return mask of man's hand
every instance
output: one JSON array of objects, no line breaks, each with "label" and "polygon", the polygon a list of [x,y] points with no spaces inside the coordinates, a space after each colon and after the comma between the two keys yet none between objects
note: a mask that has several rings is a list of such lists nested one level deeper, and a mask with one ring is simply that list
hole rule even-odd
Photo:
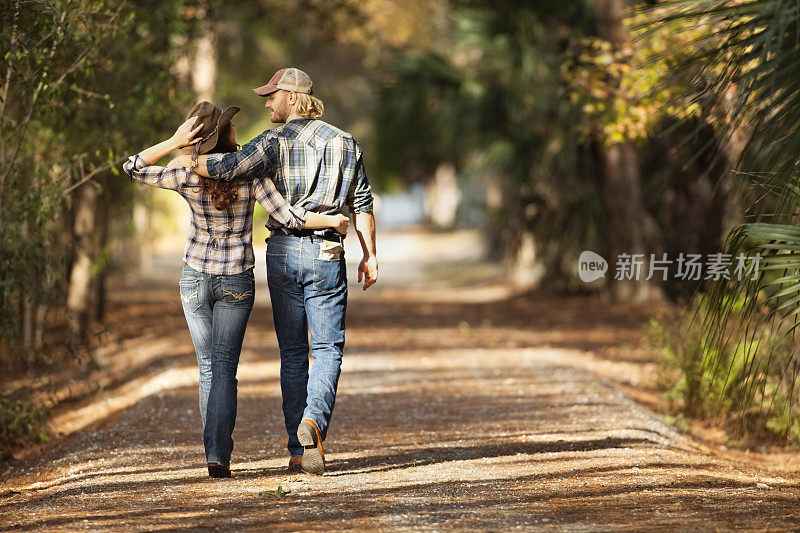
[{"label": "man's hand", "polygon": [[350,220],[347,216],[340,214],[337,215],[335,215],[337,219],[337,224],[334,228],[336,231],[346,236],[350,224]]},{"label": "man's hand", "polygon": [[378,264],[376,256],[365,256],[359,265],[358,270],[358,282],[361,283],[363,277],[364,281],[363,290],[366,290],[376,282],[378,277]]},{"label": "man's hand", "polygon": [[358,268],[358,282],[360,283],[363,276],[364,282],[363,291],[371,286],[377,281],[378,273],[378,268],[375,233],[375,222],[373,212],[357,211],[354,215],[354,224],[363,252],[363,258]]},{"label": "man's hand", "polygon": [[194,138],[197,133],[199,133],[202,128],[202,122],[196,128],[192,129],[192,125],[197,121],[197,117],[191,117],[184,122],[184,123],[180,125],[171,138],[172,142],[176,148],[181,148],[198,143],[203,139],[199,138]]}]

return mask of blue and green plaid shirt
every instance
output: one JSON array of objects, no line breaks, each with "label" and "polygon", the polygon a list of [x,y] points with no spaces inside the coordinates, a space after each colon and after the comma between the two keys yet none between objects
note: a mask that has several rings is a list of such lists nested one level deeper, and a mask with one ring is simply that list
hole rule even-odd
[{"label": "blue and green plaid shirt", "polygon": [[[291,120],[284,125],[264,132],[246,144],[237,152],[210,155],[206,163],[209,176],[223,180],[244,179],[255,179],[265,176],[270,177],[281,194],[290,205],[323,214],[339,214],[346,203],[351,212],[373,211],[373,198],[364,167],[361,148],[351,135],[321,120],[299,118]],[[279,227],[278,223],[271,216],[267,227]]]}]

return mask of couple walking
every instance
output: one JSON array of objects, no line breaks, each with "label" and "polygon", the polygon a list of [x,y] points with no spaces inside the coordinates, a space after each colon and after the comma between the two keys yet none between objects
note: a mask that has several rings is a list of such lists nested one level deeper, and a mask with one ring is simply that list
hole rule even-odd
[{"label": "couple walking", "polygon": [[[280,69],[264,86],[254,89],[255,94],[264,97],[273,123],[284,124],[264,132],[239,148],[232,117],[240,110],[234,106],[223,110],[205,101],[194,106],[173,136],[130,157],[122,167],[131,177],[154,186],[177,191],[190,205],[192,218],[180,281],[180,296],[199,365],[199,398],[209,476],[229,477],[237,403],[237,369],[243,338],[255,296],[252,216],[256,200],[268,212],[267,279],[281,359],[280,378],[285,425],[288,435],[289,471],[322,474],[325,468],[323,445],[334,407],[344,345],[347,290],[343,242],[350,220],[341,213],[346,208],[352,215],[364,255],[357,272],[365,290],[376,282],[378,274],[372,194],[362,160],[362,151],[351,135],[319,119],[324,110],[323,103],[312,95],[313,84],[308,74],[296,68]],[[164,167],[151,164],[180,147],[185,152]],[[315,357],[309,370],[309,348]]]}]

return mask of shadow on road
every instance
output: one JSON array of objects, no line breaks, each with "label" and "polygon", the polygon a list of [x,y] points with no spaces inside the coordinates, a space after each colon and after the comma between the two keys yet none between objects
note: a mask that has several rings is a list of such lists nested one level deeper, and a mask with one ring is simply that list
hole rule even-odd
[{"label": "shadow on road", "polygon": [[[322,477],[288,474],[278,375],[279,359],[265,290],[249,324],[239,372],[239,406],[231,480],[211,480],[206,476],[195,385],[167,382],[36,456],[15,463],[0,486],[0,529],[138,529],[233,528],[297,530],[380,529],[604,529],[793,528],[798,491],[796,482],[773,476],[768,492],[754,487],[759,476],[705,452],[620,391],[620,383],[651,387],[652,357],[635,348],[642,338],[641,324],[654,309],[606,303],[596,296],[567,296],[543,292],[519,294],[493,278],[466,286],[426,283],[432,262],[419,250],[401,279],[353,296],[348,313],[347,345],[335,413],[325,446],[329,471]],[[171,277],[165,275],[134,287],[123,281],[112,286],[112,307],[102,364],[124,368],[129,376],[160,375],[169,370],[194,373],[194,355]],[[396,251],[385,271],[402,270],[410,255]],[[413,250],[414,238],[403,235],[397,250]],[[279,485],[291,493],[284,500],[270,495]],[[113,398],[117,381],[104,394]],[[474,257],[465,264],[481,265]]]}]

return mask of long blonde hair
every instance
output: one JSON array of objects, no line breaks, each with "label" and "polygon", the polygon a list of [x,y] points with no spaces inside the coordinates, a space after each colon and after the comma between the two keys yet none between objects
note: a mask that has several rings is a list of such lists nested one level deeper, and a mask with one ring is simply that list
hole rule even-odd
[{"label": "long blonde hair", "polygon": [[297,98],[294,113],[300,117],[310,119],[316,119],[322,116],[324,112],[324,105],[322,101],[315,97],[304,93],[296,93]]}]

